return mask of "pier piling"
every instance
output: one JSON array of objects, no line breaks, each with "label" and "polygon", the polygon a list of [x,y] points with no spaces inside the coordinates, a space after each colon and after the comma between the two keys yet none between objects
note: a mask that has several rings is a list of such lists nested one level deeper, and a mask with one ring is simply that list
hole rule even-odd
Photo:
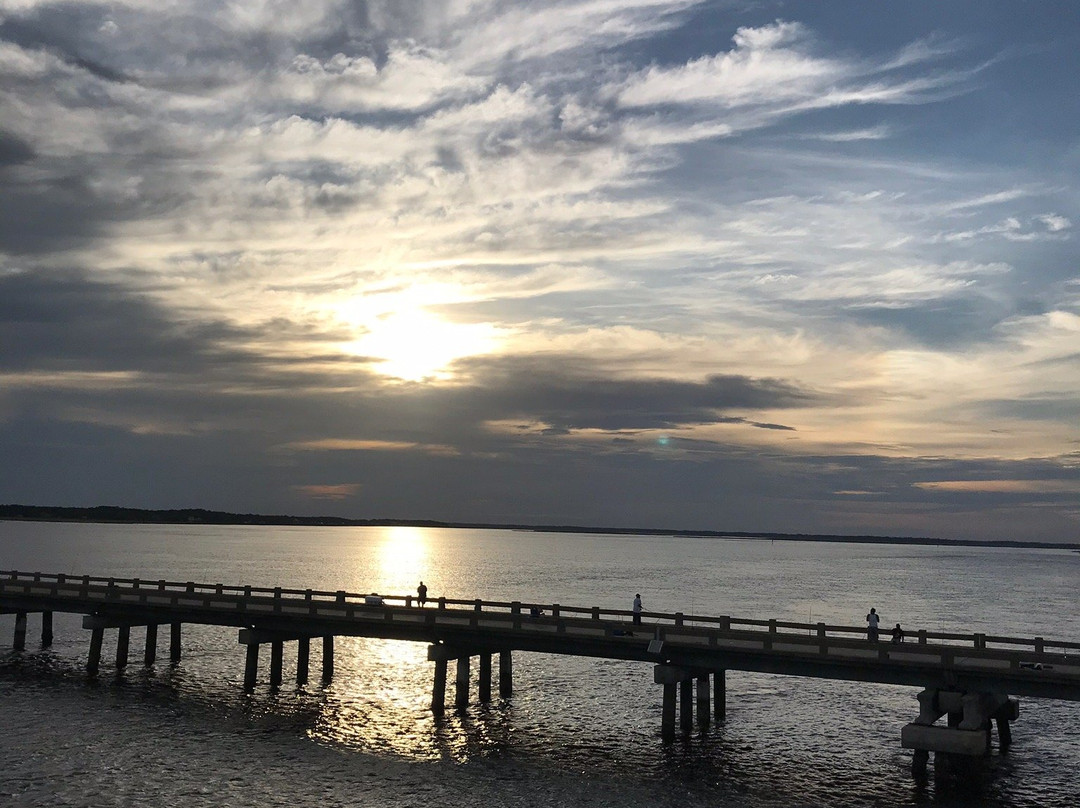
[{"label": "pier piling", "polygon": [[510,698],[513,693],[513,675],[511,651],[507,650],[500,651],[499,666],[499,672],[500,676],[499,687],[500,697],[505,698]]},{"label": "pier piling", "polygon": [[170,624],[170,661],[177,664],[181,658],[181,623],[175,622]]},{"label": "pier piling", "polygon": [[467,655],[459,656],[456,662],[455,699],[455,707],[459,709],[464,709],[468,707],[469,701],[470,659]]},{"label": "pier piling", "polygon": [[130,626],[118,626],[118,631],[116,651],[116,665],[117,669],[122,669],[127,666],[128,661],[130,642]]},{"label": "pier piling", "polygon": [[322,675],[323,681],[328,681],[332,678],[334,670],[334,635],[327,635],[323,637]]},{"label": "pier piling", "polygon": [[53,641],[53,611],[43,611],[41,619],[41,647],[49,647]]},{"label": "pier piling", "polygon": [[723,720],[726,716],[726,670],[720,669],[713,672],[714,692],[714,708],[714,718],[719,721]]},{"label": "pier piling", "polygon": [[87,671],[90,676],[95,676],[99,670],[103,639],[104,629],[100,627],[93,627],[91,634],[91,641],[88,656]]},{"label": "pier piling", "polygon": [[302,637],[298,639],[297,656],[297,669],[296,680],[298,685],[303,685],[307,683],[309,675],[310,641],[309,637]]},{"label": "pier piling", "polygon": [[447,675],[447,669],[448,661],[443,658],[435,659],[435,665],[431,707],[432,712],[438,715],[443,714],[445,707],[445,694]]},{"label": "pier piling", "polygon": [[27,627],[27,613],[24,611],[19,611],[16,615],[13,645],[14,650],[21,651],[25,649],[25,642]]},{"label": "pier piling", "polygon": [[479,657],[479,669],[478,694],[480,703],[486,704],[491,701],[492,656],[491,653],[482,653]]},{"label": "pier piling", "polygon": [[283,676],[283,641],[279,639],[271,641],[271,657],[270,684],[271,688],[276,688],[280,687]]},{"label": "pier piling", "polygon": [[246,646],[246,655],[244,685],[245,692],[254,690],[256,684],[259,654],[259,643],[251,643]]},{"label": "pier piling", "polygon": [[146,667],[152,666],[156,660],[157,632],[157,624],[150,623],[146,627],[144,661]]}]

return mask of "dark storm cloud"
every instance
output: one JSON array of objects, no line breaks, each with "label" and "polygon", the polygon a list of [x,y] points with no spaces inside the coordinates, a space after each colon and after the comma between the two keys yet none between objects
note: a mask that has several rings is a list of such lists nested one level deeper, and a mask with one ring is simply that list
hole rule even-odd
[{"label": "dark storm cloud", "polygon": [[23,370],[76,370],[88,372],[125,370],[177,372],[201,369],[210,353],[220,361],[224,345],[239,341],[242,331],[220,322],[183,322],[148,299],[112,284],[93,281],[82,272],[32,272],[19,272],[0,277],[0,367],[9,372]]},{"label": "dark storm cloud", "polygon": [[31,144],[14,134],[0,129],[0,170],[7,166],[28,162],[35,156],[35,152]]},{"label": "dark storm cloud", "polygon": [[572,356],[530,357],[504,357],[488,363],[476,359],[462,365],[472,368],[479,380],[479,400],[486,399],[506,417],[535,418],[560,429],[663,429],[685,424],[713,423],[723,419],[721,414],[730,409],[783,409],[809,406],[817,400],[812,394],[780,380],[717,375],[700,382],[642,378],[614,379]]}]

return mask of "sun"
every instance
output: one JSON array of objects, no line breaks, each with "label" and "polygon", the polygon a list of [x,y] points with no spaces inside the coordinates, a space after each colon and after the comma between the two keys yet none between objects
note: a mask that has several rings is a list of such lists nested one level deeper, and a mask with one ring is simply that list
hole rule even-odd
[{"label": "sun", "polygon": [[432,300],[435,296],[430,289],[426,294],[411,289],[406,293],[353,300],[341,312],[350,323],[363,333],[348,347],[352,352],[376,360],[375,369],[386,376],[406,381],[444,380],[451,377],[449,367],[454,361],[464,357],[494,353],[500,342],[499,329],[490,323],[461,323],[449,321],[429,310],[432,304],[446,305],[446,298]]}]

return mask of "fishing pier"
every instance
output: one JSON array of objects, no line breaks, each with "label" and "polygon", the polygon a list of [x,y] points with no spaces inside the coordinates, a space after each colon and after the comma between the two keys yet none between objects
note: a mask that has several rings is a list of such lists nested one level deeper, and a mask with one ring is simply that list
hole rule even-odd
[{"label": "fishing pier", "polygon": [[86,668],[91,676],[99,672],[106,631],[116,631],[115,664],[118,670],[129,664],[133,628],[144,630],[144,665],[156,661],[159,627],[168,627],[170,662],[180,662],[184,623],[237,627],[239,644],[245,647],[244,688],[251,690],[259,683],[259,647],[270,645],[269,686],[278,688],[284,680],[284,643],[297,642],[295,681],[301,686],[308,681],[312,639],[321,642],[321,677],[333,677],[335,636],[353,636],[427,643],[427,659],[434,664],[431,709],[438,713],[445,709],[449,664],[454,663],[454,707],[467,708],[471,699],[473,658],[477,658],[477,700],[491,701],[495,656],[500,699],[513,695],[513,652],[534,652],[650,663],[662,696],[661,735],[667,740],[725,717],[727,670],[921,687],[919,713],[901,732],[901,746],[914,750],[914,766],[924,768],[930,752],[977,757],[990,751],[992,727],[996,724],[999,745],[1011,743],[1011,724],[1019,717],[1019,696],[1080,701],[1080,642],[910,630],[904,642],[870,641],[862,627],[651,612],[641,613],[648,625],[635,624],[632,611],[545,604],[437,598],[420,605],[415,597],[212,584],[0,571],[0,614],[15,614],[13,649],[25,650],[29,614],[39,614],[42,647],[53,642],[53,612],[83,614],[83,627],[91,632]]}]

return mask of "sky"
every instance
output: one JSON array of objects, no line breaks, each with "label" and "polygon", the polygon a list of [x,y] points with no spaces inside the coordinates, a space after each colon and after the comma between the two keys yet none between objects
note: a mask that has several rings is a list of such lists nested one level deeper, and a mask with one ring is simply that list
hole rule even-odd
[{"label": "sky", "polygon": [[1080,541],[1080,2],[610,0],[316,0],[0,1],[0,502],[58,506],[195,507],[238,512],[527,524]]}]

